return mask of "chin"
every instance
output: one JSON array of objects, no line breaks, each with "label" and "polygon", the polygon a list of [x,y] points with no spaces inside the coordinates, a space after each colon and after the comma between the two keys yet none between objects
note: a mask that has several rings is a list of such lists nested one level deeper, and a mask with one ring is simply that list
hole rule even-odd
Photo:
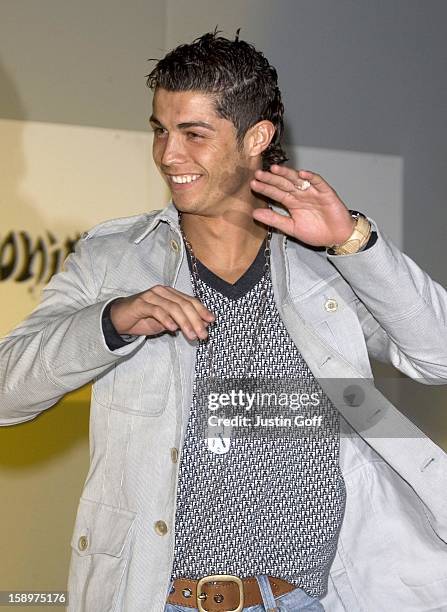
[{"label": "chin", "polygon": [[200,212],[203,207],[200,202],[194,201],[190,202],[186,202],[176,199],[172,198],[173,202],[175,206],[180,212],[189,213]]}]

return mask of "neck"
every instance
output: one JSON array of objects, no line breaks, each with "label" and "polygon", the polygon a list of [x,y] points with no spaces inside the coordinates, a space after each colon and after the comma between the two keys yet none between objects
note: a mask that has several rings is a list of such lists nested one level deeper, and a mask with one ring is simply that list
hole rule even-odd
[{"label": "neck", "polygon": [[250,211],[227,211],[224,215],[212,217],[195,214],[181,213],[181,227],[196,257],[209,269],[228,282],[235,282],[246,270],[254,260],[267,233],[267,227],[253,219]]}]

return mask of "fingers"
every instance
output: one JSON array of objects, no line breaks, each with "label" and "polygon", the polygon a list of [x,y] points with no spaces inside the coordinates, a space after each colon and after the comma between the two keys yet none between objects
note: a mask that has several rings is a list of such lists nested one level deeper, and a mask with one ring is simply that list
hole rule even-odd
[{"label": "fingers", "polygon": [[286,168],[283,175],[276,175],[270,172],[259,170],[255,171],[255,177],[250,184],[252,189],[266,197],[281,203],[287,207],[299,205],[302,206],[309,202],[309,195],[308,191],[311,186],[309,180],[303,180],[299,177],[297,172]]},{"label": "fingers", "polygon": [[[301,197],[301,191],[296,188],[292,191],[285,191],[278,187],[264,183],[259,183],[259,186],[252,184],[252,189],[262,194],[267,198],[283,204],[288,210],[310,209],[315,207],[315,202],[308,197]],[[308,193],[305,190],[304,193]]]},{"label": "fingers", "polygon": [[252,214],[255,219],[266,225],[277,228],[284,233],[290,235],[293,229],[293,222],[291,218],[287,216],[283,215],[272,210],[267,208],[259,208],[254,210]]},{"label": "fingers", "polygon": [[298,170],[279,165],[272,165],[269,171],[256,170],[255,177],[252,182],[252,188],[256,191],[272,197],[271,195],[266,193],[265,185],[275,186],[283,192],[283,198],[286,193],[290,193],[299,198],[301,194],[308,196],[308,190],[311,186],[318,192],[324,193],[332,190],[328,183],[319,175],[310,171],[304,170]]},{"label": "fingers", "polygon": [[313,187],[318,191],[322,193],[331,192],[333,191],[332,187],[318,174],[305,170],[299,170],[298,174],[301,179],[309,181],[312,187]]},{"label": "fingers", "polygon": [[145,302],[142,306],[145,316],[151,317],[157,321],[170,331],[174,331],[180,329],[185,336],[191,340],[199,339],[206,339],[208,335],[207,329],[207,325],[214,320],[214,315],[203,306],[198,300],[169,287],[160,286],[156,286],[139,296]]},{"label": "fingers", "polygon": [[210,311],[196,298],[183,293],[172,287],[156,286],[157,288],[161,288],[162,290],[166,290],[177,295],[181,298],[188,300],[194,307],[197,311],[200,316],[206,320],[212,321],[215,319],[215,315]]},{"label": "fingers", "polygon": [[144,329],[146,335],[152,335],[159,332],[168,330],[172,332],[176,331],[180,327],[177,323],[168,313],[168,312],[159,305],[147,302],[141,295],[137,298],[141,303],[138,308],[137,321],[138,328]]},{"label": "fingers", "polygon": [[265,184],[266,183],[279,189],[287,193],[294,193],[297,189],[299,190],[305,188],[305,182],[298,177],[296,172],[293,170],[293,176],[277,175],[270,172],[259,170],[255,171],[255,181]]},{"label": "fingers", "polygon": [[204,339],[208,336],[207,327],[216,317],[201,304],[199,300],[172,288],[160,285],[156,285],[146,291],[128,297],[115,300],[111,308],[110,314],[112,323],[119,334],[129,333],[140,335],[153,335],[165,331],[175,331],[180,329],[187,339],[194,340],[198,338]]},{"label": "fingers", "polygon": [[290,190],[285,190],[281,188],[266,182],[262,182],[258,180],[252,180],[250,183],[251,188],[255,191],[261,194],[270,199],[281,203],[287,206],[287,204],[293,202],[290,198]]}]

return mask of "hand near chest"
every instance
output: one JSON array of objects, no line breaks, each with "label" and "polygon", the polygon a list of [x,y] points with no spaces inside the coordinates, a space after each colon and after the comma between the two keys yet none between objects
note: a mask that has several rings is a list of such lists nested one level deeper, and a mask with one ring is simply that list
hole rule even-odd
[{"label": "hand near chest", "polygon": [[173,332],[180,329],[187,339],[194,340],[198,338],[204,339],[208,336],[207,327],[215,319],[214,315],[202,305],[200,301],[193,297],[168,286],[156,285],[145,291],[131,296],[117,299],[111,307],[110,318],[118,334],[143,335],[150,336],[166,331]]}]

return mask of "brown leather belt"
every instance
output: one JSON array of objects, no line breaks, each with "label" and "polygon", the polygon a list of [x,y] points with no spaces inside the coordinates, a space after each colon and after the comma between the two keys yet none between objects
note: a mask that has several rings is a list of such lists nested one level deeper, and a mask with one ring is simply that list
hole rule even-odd
[{"label": "brown leather belt", "polygon": [[[181,578],[174,580],[172,589],[167,599],[168,603],[175,605],[196,608],[201,612],[239,612],[245,607],[262,604],[262,598],[256,578],[240,578],[230,575],[211,575],[198,580]],[[268,576],[274,598],[294,590],[296,586],[282,579]]]}]

